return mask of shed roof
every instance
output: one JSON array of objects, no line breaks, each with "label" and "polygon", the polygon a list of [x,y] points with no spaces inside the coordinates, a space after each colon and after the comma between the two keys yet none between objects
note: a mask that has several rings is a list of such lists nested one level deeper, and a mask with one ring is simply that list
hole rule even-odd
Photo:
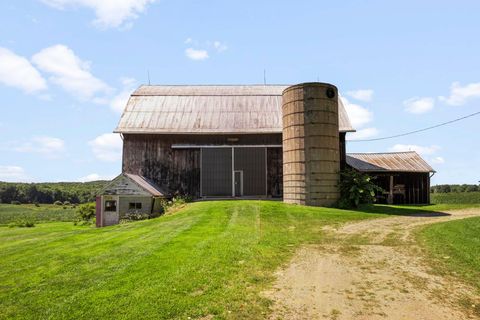
[{"label": "shed roof", "polygon": [[123,174],[132,180],[140,187],[147,192],[156,197],[162,197],[166,196],[166,193],[159,188],[156,184],[146,178],[142,176],[128,173]]},{"label": "shed roof", "polygon": [[355,169],[364,172],[417,172],[421,173],[434,172],[436,171],[414,151],[407,152],[379,153],[347,153],[346,163]]},{"label": "shed roof", "polygon": [[[124,110],[115,132],[122,133],[157,133],[200,134],[263,133],[282,133],[282,93],[289,85],[197,85],[193,86],[185,85],[159,85],[151,86],[143,85],[132,94]],[[339,131],[344,132],[354,131],[341,100],[339,100]]]}]

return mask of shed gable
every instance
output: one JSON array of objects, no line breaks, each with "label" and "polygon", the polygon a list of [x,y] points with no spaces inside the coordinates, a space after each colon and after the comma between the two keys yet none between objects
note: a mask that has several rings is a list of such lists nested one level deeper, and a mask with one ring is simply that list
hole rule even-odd
[{"label": "shed gable", "polygon": [[102,190],[101,194],[106,195],[126,195],[147,196],[149,197],[154,196],[158,197],[162,197],[165,195],[154,184],[149,182],[144,178],[136,175],[129,174],[125,174],[125,173],[118,176],[114,179]]}]

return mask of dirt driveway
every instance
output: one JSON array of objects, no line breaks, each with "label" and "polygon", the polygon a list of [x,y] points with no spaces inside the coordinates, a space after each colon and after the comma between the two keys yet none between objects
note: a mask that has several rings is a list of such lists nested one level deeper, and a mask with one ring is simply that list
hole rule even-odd
[{"label": "dirt driveway", "polygon": [[[480,302],[480,298],[472,289],[461,284],[450,277],[435,275],[424,259],[420,249],[412,238],[411,231],[417,227],[422,225],[476,216],[480,216],[480,209],[448,212],[444,214],[421,214],[414,216],[398,216],[389,218],[363,221],[346,225],[337,230],[330,228],[326,230],[329,235],[327,244],[319,246],[310,246],[300,249],[286,268],[277,272],[277,280],[273,289],[264,294],[274,301],[272,319],[430,319],[434,320],[453,319],[475,319],[474,314],[468,314],[468,307],[475,308]],[[459,307],[460,301],[467,302],[473,306]]]}]

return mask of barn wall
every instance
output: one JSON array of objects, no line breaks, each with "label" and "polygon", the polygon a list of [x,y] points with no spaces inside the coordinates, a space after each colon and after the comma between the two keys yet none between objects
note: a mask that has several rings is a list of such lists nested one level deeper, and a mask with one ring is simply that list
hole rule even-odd
[{"label": "barn wall", "polygon": [[342,170],[346,168],[346,133],[344,132],[340,132],[339,135],[339,141],[340,147],[339,145],[340,159],[340,169]]},{"label": "barn wall", "polygon": [[[171,149],[172,144],[217,145],[268,145],[277,144],[281,145],[282,141],[281,134],[257,134],[253,135],[249,134],[239,135],[164,135],[142,134],[124,134],[124,139],[122,171],[128,173],[141,175],[151,180],[161,187],[165,188],[171,193],[177,192],[183,194],[188,194],[194,197],[200,197],[200,149]],[[278,163],[278,159],[272,162],[273,163]]]},{"label": "barn wall", "polygon": [[282,148],[267,148],[267,194],[273,197],[281,198],[283,195],[283,155]]}]

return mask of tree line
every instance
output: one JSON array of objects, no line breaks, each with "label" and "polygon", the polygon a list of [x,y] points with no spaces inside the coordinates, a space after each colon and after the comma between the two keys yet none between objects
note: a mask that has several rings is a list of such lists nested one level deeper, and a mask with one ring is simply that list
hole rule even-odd
[{"label": "tree line", "polygon": [[443,185],[439,185],[431,186],[431,193],[447,193],[454,192],[458,193],[465,192],[475,192],[480,191],[480,187],[479,185],[471,184],[441,184]]},{"label": "tree line", "polygon": [[94,181],[85,183],[75,182],[43,183],[18,183],[0,182],[0,203],[10,203],[14,202],[27,203],[38,203],[51,204],[57,201],[63,202],[67,201],[71,203],[85,203],[94,201],[96,195],[109,181]]}]

